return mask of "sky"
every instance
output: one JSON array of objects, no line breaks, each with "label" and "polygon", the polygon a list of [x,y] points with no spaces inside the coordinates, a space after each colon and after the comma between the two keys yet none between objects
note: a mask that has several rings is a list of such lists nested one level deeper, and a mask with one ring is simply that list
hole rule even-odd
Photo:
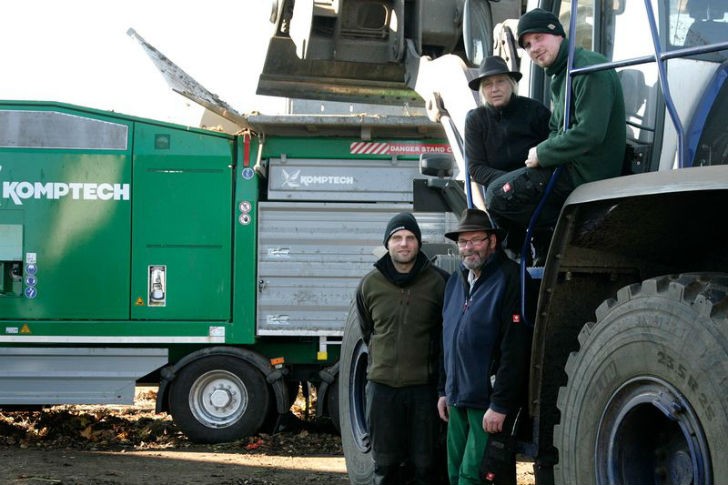
[{"label": "sky", "polygon": [[284,112],[285,99],[254,95],[273,25],[269,20],[272,1],[268,0],[210,0],[203,2],[188,0],[26,0],[2,3],[0,7],[0,99],[57,101],[155,119],[197,126],[203,109],[170,89],[139,43],[125,32],[131,28],[209,90],[241,113],[257,111],[268,114]]}]

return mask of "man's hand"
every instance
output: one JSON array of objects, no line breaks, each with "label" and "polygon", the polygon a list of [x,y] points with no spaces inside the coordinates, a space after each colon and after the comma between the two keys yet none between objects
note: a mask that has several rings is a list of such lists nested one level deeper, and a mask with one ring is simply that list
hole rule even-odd
[{"label": "man's hand", "polygon": [[482,425],[484,430],[489,433],[497,433],[502,431],[504,422],[506,417],[506,414],[499,413],[492,410],[493,409],[488,409],[485,413],[483,419]]},{"label": "man's hand", "polygon": [[535,168],[539,166],[539,163],[537,151],[537,147],[533,147],[529,149],[529,150],[527,158],[525,162],[526,167],[531,168]]},{"label": "man's hand", "polygon": [[437,407],[440,418],[447,423],[449,421],[449,417],[447,405],[447,401],[445,396],[443,396],[438,398]]}]

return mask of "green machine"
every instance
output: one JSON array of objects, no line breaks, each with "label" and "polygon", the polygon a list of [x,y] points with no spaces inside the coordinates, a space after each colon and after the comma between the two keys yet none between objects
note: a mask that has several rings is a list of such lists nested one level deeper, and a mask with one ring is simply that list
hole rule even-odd
[{"label": "green machine", "polygon": [[[132,403],[137,383],[159,384],[157,411],[168,411],[190,439],[202,442],[230,441],[254,432],[287,412],[300,382],[317,386],[319,412],[337,418],[336,375],[341,338],[356,284],[376,260],[386,222],[396,212],[413,209],[413,179],[421,183],[417,162],[421,153],[449,153],[440,126],[420,117],[306,116],[250,116],[251,130],[237,136],[57,103],[8,101],[0,103],[0,382],[0,405],[26,405]],[[436,209],[417,213],[427,243],[443,251],[443,233],[455,224],[453,216]]]}]

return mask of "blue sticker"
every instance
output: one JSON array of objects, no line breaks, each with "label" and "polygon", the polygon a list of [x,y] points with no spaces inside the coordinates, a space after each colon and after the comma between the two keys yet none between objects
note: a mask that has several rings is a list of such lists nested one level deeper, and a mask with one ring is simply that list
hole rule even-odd
[{"label": "blue sticker", "polygon": [[36,286],[37,282],[37,278],[34,276],[27,276],[25,282],[27,286]]},{"label": "blue sticker", "polygon": [[36,298],[37,294],[37,289],[34,287],[26,287],[24,293],[26,298],[28,299],[32,299]]},{"label": "blue sticker", "polygon": [[27,264],[25,269],[25,273],[29,275],[33,275],[37,273],[37,268],[36,264]]},{"label": "blue sticker", "polygon": [[242,173],[242,177],[247,180],[253,179],[254,175],[254,171],[251,167],[247,167],[243,169]]}]

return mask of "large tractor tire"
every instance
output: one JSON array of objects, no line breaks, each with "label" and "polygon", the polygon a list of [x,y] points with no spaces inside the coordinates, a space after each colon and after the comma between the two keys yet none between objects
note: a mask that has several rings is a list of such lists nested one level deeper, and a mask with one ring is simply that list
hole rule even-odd
[{"label": "large tractor tire", "polygon": [[270,393],[263,375],[251,365],[240,359],[234,357],[217,355],[195,360],[181,369],[173,382],[170,392],[170,410],[175,422],[189,439],[198,443],[217,443],[234,441],[257,432],[263,423],[269,410]]},{"label": "large tractor tire", "polygon": [[570,356],[566,366],[568,384],[559,393],[560,424],[555,427],[555,445],[559,451],[559,462],[555,469],[556,482],[563,484],[712,484],[725,480],[728,475],[728,413],[728,274],[685,275],[660,277],[623,288],[617,293],[617,299],[605,301],[596,311],[597,322],[586,324],[579,336],[580,350]]},{"label": "large tractor tire", "polygon": [[342,342],[338,380],[338,387],[341,439],[344,453],[346,466],[350,481],[354,485],[371,484],[373,475],[374,467],[366,419],[366,371],[368,359],[368,349],[361,336],[358,314],[353,304],[348,315]]}]

